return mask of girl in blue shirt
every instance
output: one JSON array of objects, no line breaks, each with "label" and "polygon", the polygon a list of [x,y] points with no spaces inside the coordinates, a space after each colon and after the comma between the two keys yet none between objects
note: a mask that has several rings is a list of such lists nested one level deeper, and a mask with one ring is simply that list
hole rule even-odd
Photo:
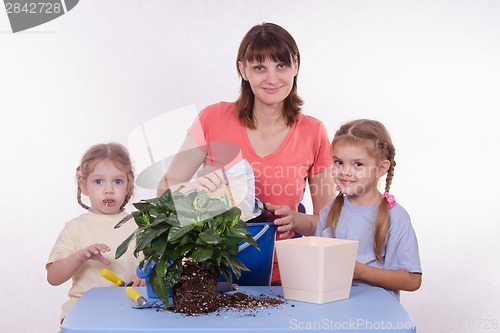
[{"label": "girl in blue shirt", "polygon": [[[419,289],[421,282],[421,271],[417,240],[408,214],[404,208],[395,202],[394,196],[389,194],[396,164],[394,159],[395,149],[389,134],[383,124],[373,120],[361,119],[346,123],[336,132],[331,146],[334,162],[332,174],[339,193],[336,198],[328,203],[320,213],[315,235],[319,236],[353,240],[359,241],[357,260],[354,271],[353,285],[370,285],[383,287],[399,299],[399,290],[412,291]],[[384,194],[377,189],[379,179],[386,175]]]}]

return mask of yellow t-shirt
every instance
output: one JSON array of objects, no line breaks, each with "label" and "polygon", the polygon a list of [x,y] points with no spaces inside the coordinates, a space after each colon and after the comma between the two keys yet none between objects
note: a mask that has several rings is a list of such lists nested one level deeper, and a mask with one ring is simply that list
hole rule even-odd
[{"label": "yellow t-shirt", "polygon": [[127,213],[123,212],[116,215],[103,215],[87,212],[72,220],[66,223],[63,229],[59,235],[51,252],[46,266],[51,263],[65,258],[77,251],[95,243],[102,243],[108,245],[112,251],[102,254],[106,259],[110,260],[111,264],[107,266],[96,260],[89,260],[84,263],[72,278],[72,285],[68,293],[70,300],[63,304],[61,319],[65,317],[75,302],[88,290],[95,287],[105,287],[114,286],[114,284],[101,276],[100,272],[102,268],[107,268],[126,283],[130,282],[135,275],[135,270],[141,259],[134,257],[133,252],[135,243],[131,242],[130,246],[125,254],[117,260],[114,259],[117,247],[129,236],[130,236],[137,227],[133,219],[128,221],[118,229],[113,228]]}]

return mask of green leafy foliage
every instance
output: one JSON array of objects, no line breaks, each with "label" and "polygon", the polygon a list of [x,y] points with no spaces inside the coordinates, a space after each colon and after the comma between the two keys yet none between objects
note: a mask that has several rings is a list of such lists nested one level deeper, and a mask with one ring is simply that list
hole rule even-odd
[{"label": "green leafy foliage", "polygon": [[234,207],[228,209],[222,200],[210,197],[205,191],[193,192],[186,195],[182,194],[180,189],[174,192],[167,190],[161,197],[142,201],[133,204],[137,210],[120,221],[114,228],[118,228],[129,220],[133,219],[137,225],[137,229],[117,248],[115,258],[117,259],[123,255],[132,241],[135,240],[134,256],[138,256],[142,252],[144,256],[142,267],[147,267],[149,263],[153,262],[154,266],[149,277],[149,281],[154,293],[169,307],[169,290],[175,286],[179,281],[185,265],[198,265],[207,269],[216,269],[231,285],[232,281],[231,270],[238,279],[242,270],[249,270],[237,257],[239,243],[245,241],[258,248],[257,244],[249,232],[245,223],[240,219],[241,213],[240,208]]}]

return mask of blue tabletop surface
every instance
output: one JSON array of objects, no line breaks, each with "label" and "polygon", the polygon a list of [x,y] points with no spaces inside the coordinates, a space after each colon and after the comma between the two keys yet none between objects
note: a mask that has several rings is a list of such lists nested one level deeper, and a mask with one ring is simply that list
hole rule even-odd
[{"label": "blue tabletop surface", "polygon": [[[317,331],[334,330],[340,332],[356,331],[361,332],[416,332],[415,324],[407,312],[395,298],[382,288],[358,286],[352,287],[349,299],[323,304],[316,304],[287,300],[281,305],[271,308],[244,310],[220,310],[213,313],[196,316],[189,316],[164,310],[151,309],[135,309],[131,307],[136,304],[125,293],[125,288],[113,287],[91,289],[76,303],[61,325],[61,333],[88,332],[96,333],[115,332],[182,332],[186,333],[197,332],[218,332],[222,331],[233,332],[239,330],[246,332],[276,332]],[[282,287],[246,286],[237,291],[250,295],[273,297],[282,297]],[[135,288],[144,295],[147,295],[145,287]]]}]

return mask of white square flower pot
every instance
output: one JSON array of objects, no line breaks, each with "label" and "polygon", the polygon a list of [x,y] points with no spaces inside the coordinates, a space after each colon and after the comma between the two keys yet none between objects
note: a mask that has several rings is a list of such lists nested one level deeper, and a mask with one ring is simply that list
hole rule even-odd
[{"label": "white square flower pot", "polygon": [[284,297],[288,299],[320,304],[349,298],[358,247],[358,241],[311,236],[278,241],[275,243]]}]

